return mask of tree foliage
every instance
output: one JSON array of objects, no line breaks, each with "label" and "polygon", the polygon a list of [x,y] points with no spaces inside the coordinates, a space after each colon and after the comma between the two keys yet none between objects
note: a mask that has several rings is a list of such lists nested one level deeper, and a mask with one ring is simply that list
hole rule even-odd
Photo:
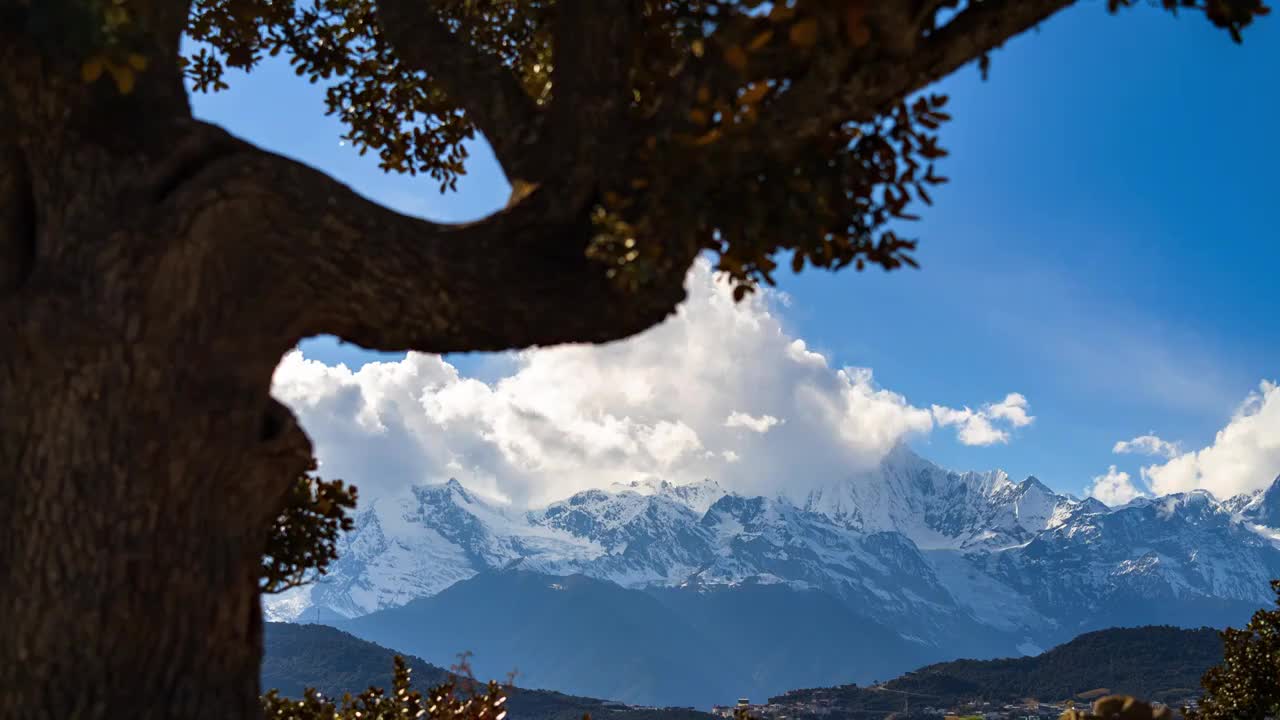
[{"label": "tree foliage", "polygon": [[1224,654],[1222,663],[1210,669],[1202,680],[1204,694],[1197,709],[1188,713],[1189,720],[1261,720],[1280,716],[1280,580],[1272,580],[1271,587],[1277,596],[1275,609],[1259,609],[1243,629],[1227,628],[1222,634]]},{"label": "tree foliage", "polygon": [[287,491],[283,505],[271,529],[263,562],[260,587],[263,592],[276,593],[304,584],[316,574],[324,574],[330,563],[337,559],[337,543],[340,533],[352,529],[353,522],[349,514],[356,506],[357,489],[338,480],[326,480],[304,473],[294,480]]},{"label": "tree foliage", "polygon": [[[1183,708],[1187,720],[1263,720],[1280,717],[1280,580],[1272,580],[1271,587],[1276,596],[1276,608],[1258,610],[1243,629],[1228,628],[1221,633],[1223,656],[1221,663],[1209,669],[1203,676],[1201,682],[1204,692],[1195,708]],[[1127,696],[1111,696],[1097,700],[1091,711],[1071,710],[1061,720],[1100,720],[1107,717],[1122,720],[1143,720],[1172,717],[1171,710],[1162,706],[1153,706]]]},{"label": "tree foliage", "polygon": [[394,673],[390,692],[372,687],[356,696],[347,695],[336,701],[323,697],[313,689],[307,689],[302,699],[283,698],[274,689],[262,697],[265,718],[286,720],[394,720],[427,718],[431,720],[503,720],[507,714],[505,707],[506,697],[503,687],[494,681],[480,686],[465,670],[450,680],[423,693],[412,688],[411,670],[402,657],[396,656],[394,660]]},{"label": "tree foliage", "polygon": [[[719,257],[718,268],[736,281],[739,298],[759,282],[773,284],[778,254],[789,255],[791,269],[914,265],[915,241],[899,237],[894,221],[916,219],[909,209],[913,202],[932,203],[928,189],[945,181],[933,164],[945,155],[936,132],[947,119],[945,95],[931,95],[834,117],[828,126],[797,143],[785,136],[790,114],[803,113],[850,63],[864,61],[881,45],[896,43],[886,22],[876,38],[871,0],[802,0],[768,3],[758,0],[646,0],[629,72],[631,109],[626,142],[593,216],[598,236],[590,251],[618,278],[636,285],[661,266],[663,247],[652,238],[680,238],[681,244],[712,251]],[[265,55],[286,54],[299,75],[327,82],[327,108],[347,125],[346,139],[363,152],[376,151],[385,170],[429,174],[445,188],[455,187],[466,156],[462,143],[476,130],[452,87],[406,63],[376,21],[374,0],[329,0],[303,5],[255,0],[200,0],[191,34],[205,43],[190,60],[190,75],[197,89],[225,88],[224,67],[250,69]],[[554,93],[554,3],[543,0],[447,0],[422,6],[419,26],[452,31],[469,46],[509,67],[536,106],[548,104]],[[1259,0],[1163,1],[1167,9],[1199,9],[1234,36],[1264,9]],[[953,1],[913,3],[927,33],[935,31],[937,12],[983,3]],[[1113,11],[1132,0],[1108,0]]]},{"label": "tree foliage", "polygon": [[[633,0],[636,22],[625,27],[622,87],[613,88],[612,101],[626,104],[625,124],[610,125],[609,151],[597,158],[590,256],[607,265],[609,275],[626,287],[641,287],[672,266],[669,257],[710,250],[742,296],[760,282],[773,284],[780,259],[797,272],[807,264],[827,269],[914,266],[915,241],[900,236],[900,221],[915,219],[913,204],[931,204],[930,188],[946,181],[934,164],[945,155],[937,131],[948,118],[945,96],[934,94],[907,99],[899,92],[877,97],[875,82],[910,90],[954,68],[957,53],[975,51],[985,74],[988,58],[979,23],[1021,25],[1013,4],[989,0],[915,0],[882,4],[866,0]],[[570,169],[555,156],[557,143],[517,158],[516,149],[545,132],[545,110],[585,61],[555,49],[562,4],[551,0],[448,0],[411,4],[373,0],[195,0],[188,30],[196,48],[183,61],[191,86],[203,92],[227,88],[227,69],[252,70],[266,57],[283,55],[298,75],[324,84],[328,112],[343,121],[346,140],[361,152],[376,152],[385,171],[429,175],[443,190],[455,188],[468,154],[464,143],[481,130],[495,146],[518,194]],[[117,79],[130,73],[126,19],[150,0],[85,0],[105,11],[99,40],[125,47],[104,62],[91,58],[87,79],[109,69]],[[1261,0],[1160,0],[1166,10],[1196,11],[1240,41],[1242,29],[1268,10]],[[889,62],[929,53],[905,80]],[[885,75],[851,83],[849,77],[863,71]],[[1107,0],[1113,13],[1136,0]],[[1071,2],[1037,2],[1052,10]]]},{"label": "tree foliage", "polygon": [[[662,265],[662,237],[717,254],[718,268],[737,282],[739,298],[760,281],[773,285],[780,253],[797,272],[807,264],[827,269],[914,266],[915,241],[899,237],[894,221],[915,219],[911,204],[932,202],[928,189],[946,181],[934,167],[945,154],[936,132],[947,119],[945,96],[934,94],[832,116],[829,125],[797,142],[786,134],[796,115],[821,104],[818,95],[838,83],[837,76],[891,44],[908,44],[871,0],[643,0],[629,71],[630,124],[612,129],[626,139],[592,217],[597,231],[590,253],[622,281],[637,285]],[[327,108],[347,126],[345,138],[362,152],[375,151],[386,171],[429,174],[444,188],[454,188],[467,154],[462,144],[477,128],[456,88],[407,62],[377,20],[375,0],[329,0],[300,4],[262,0],[199,0],[191,35],[204,43],[188,65],[196,89],[226,88],[223,67],[250,69],[264,56],[286,54],[298,75],[326,83]],[[474,50],[509,67],[537,107],[550,103],[555,91],[554,21],[558,4],[547,0],[445,0],[418,6],[417,30],[431,30],[420,42],[432,42],[447,31]],[[1260,0],[1162,0],[1166,9],[1197,9],[1239,41],[1239,31],[1265,10]],[[907,2],[925,34],[936,32],[940,11],[981,8],[984,2]],[[1134,0],[1108,0],[1112,12]]]}]

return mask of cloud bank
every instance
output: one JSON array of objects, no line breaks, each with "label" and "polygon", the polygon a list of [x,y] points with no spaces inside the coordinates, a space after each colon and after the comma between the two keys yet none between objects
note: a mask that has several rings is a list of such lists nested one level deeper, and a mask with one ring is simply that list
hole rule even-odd
[{"label": "cloud bank", "polygon": [[509,373],[490,383],[467,377],[440,357],[411,353],[401,362],[368,364],[356,371],[311,360],[296,351],[285,356],[275,375],[273,393],[296,412],[315,443],[322,474],[355,482],[365,498],[403,491],[407,486],[456,478],[476,490],[519,505],[538,505],[587,488],[654,477],[684,483],[711,476],[732,489],[750,493],[805,492],[805,483],[822,483],[874,465],[898,442],[930,433],[937,426],[954,427],[961,443],[979,445],[1008,442],[1012,430],[1033,423],[1026,398],[1016,392],[977,408],[917,407],[900,394],[878,386],[869,368],[837,367],[786,331],[776,310],[783,300],[767,291],[736,305],[705,262],[698,262],[687,279],[688,300],[670,320],[636,337],[604,346],[569,346],[514,353]]},{"label": "cloud bank", "polygon": [[[1280,387],[1275,382],[1263,380],[1237,409],[1228,424],[1217,433],[1212,445],[1192,452],[1170,453],[1168,462],[1144,467],[1141,474],[1155,493],[1160,494],[1203,488],[1222,498],[1267,487],[1280,473]],[[1143,444],[1168,453],[1169,445],[1155,437],[1156,442]],[[1123,452],[1119,448],[1127,443],[1117,443],[1117,452]]]}]

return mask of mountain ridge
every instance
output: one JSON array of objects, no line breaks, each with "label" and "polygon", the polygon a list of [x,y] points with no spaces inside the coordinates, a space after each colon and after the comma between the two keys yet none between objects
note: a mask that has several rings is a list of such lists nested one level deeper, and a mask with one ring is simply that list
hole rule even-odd
[{"label": "mountain ridge", "polygon": [[982,657],[1038,652],[1077,634],[1115,624],[1227,625],[1245,621],[1252,609],[1270,602],[1269,579],[1280,576],[1280,533],[1264,525],[1280,515],[1280,490],[1276,486],[1222,501],[1202,491],[1139,499],[1118,507],[1055,492],[1033,476],[1016,482],[1000,471],[961,473],[945,470],[900,445],[878,467],[786,496],[749,496],[727,491],[711,479],[686,485],[649,481],[580,492],[542,508],[519,512],[490,503],[455,481],[411,488],[399,497],[384,497],[358,515],[355,530],[341,540],[338,560],[323,583],[268,601],[268,618],[288,621],[315,611],[338,622],[406,605],[486,573],[512,569],[553,577],[580,575],[631,590],[670,595],[773,585],[831,596],[862,622],[892,628],[901,640],[923,649],[923,660],[947,660],[962,648]]}]

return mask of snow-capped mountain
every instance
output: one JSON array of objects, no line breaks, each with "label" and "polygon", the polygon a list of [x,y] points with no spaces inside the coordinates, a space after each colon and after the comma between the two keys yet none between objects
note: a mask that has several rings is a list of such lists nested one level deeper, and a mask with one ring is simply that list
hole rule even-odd
[{"label": "snow-capped mountain", "polygon": [[857,613],[893,629],[903,638],[942,657],[963,647],[965,654],[1031,652],[1096,627],[1157,622],[1218,625],[1245,619],[1249,611],[1270,601],[1269,580],[1280,574],[1280,507],[1280,481],[1265,491],[1220,501],[1202,491],[1137,501],[1117,508],[1055,492],[1033,477],[1016,483],[1003,472],[957,473],[942,469],[899,446],[875,470],[816,487],[801,497],[747,497],[728,492],[711,480],[693,484],[640,483],[586,491],[534,511],[515,512],[484,500],[456,482],[414,488],[399,498],[382,498],[358,515],[355,529],[342,540],[339,559],[323,582],[266,600],[269,618],[291,620],[316,609],[350,619],[438,594],[461,580],[492,571],[517,570],[554,576],[583,575],[631,589],[695,592],[772,585],[825,593]]},{"label": "snow-capped mountain", "polygon": [[997,549],[1025,543],[1040,531],[1061,525],[1074,515],[1105,510],[1105,506],[1093,499],[1081,501],[1052,491],[1033,476],[1017,484],[1002,471],[956,473],[940,468],[899,445],[875,469],[810,492],[803,502],[804,508],[827,515],[851,531],[890,531],[903,533],[922,549]]},{"label": "snow-capped mountain", "polygon": [[1277,476],[1273,482],[1268,488],[1254,493],[1237,495],[1225,502],[1224,507],[1246,519],[1261,526],[1273,528],[1280,528],[1280,476]]}]

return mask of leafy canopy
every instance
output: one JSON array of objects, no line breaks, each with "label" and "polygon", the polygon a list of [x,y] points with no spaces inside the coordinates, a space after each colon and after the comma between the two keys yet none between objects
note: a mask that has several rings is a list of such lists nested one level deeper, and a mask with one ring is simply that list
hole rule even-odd
[{"label": "leafy canopy", "polygon": [[[1280,717],[1280,580],[1272,580],[1271,587],[1276,596],[1276,608],[1258,610],[1243,629],[1229,628],[1222,632],[1223,658],[1221,663],[1209,669],[1201,679],[1203,693],[1196,708],[1183,708],[1186,720],[1263,720]],[[1110,696],[1097,701],[1091,711],[1071,710],[1063,715],[1062,720],[1100,720],[1104,718],[1143,720],[1173,717],[1168,708],[1152,706],[1130,697]]]},{"label": "leafy canopy", "polygon": [[351,530],[354,524],[348,513],[355,508],[357,496],[356,488],[345,484],[340,480],[325,480],[304,473],[292,482],[285,496],[283,505],[271,529],[261,571],[260,588],[265,593],[276,593],[305,584],[317,574],[324,574],[330,563],[337,558],[337,541],[340,533]]},{"label": "leafy canopy", "polygon": [[1187,713],[1189,720],[1259,720],[1280,716],[1280,580],[1272,580],[1271,587],[1277,596],[1275,609],[1258,609],[1244,629],[1229,628],[1222,633],[1224,656],[1222,663],[1208,671],[1202,680],[1204,694],[1197,709]]},{"label": "leafy canopy", "polygon": [[[742,296],[760,282],[773,284],[780,259],[797,271],[807,264],[827,269],[914,266],[915,241],[898,236],[899,221],[914,219],[913,204],[931,202],[930,188],[946,181],[934,164],[945,155],[936,132],[947,119],[945,95],[875,97],[875,84],[900,71],[932,79],[956,65],[943,53],[933,68],[900,63],[930,40],[945,41],[986,70],[988,41],[976,39],[982,28],[1020,10],[1019,4],[992,0],[776,0],[633,0],[641,22],[629,30],[628,84],[629,118],[610,141],[621,148],[599,185],[592,219],[595,239],[589,250],[621,284],[638,287],[663,270],[672,247],[713,253]],[[190,84],[201,92],[227,88],[227,69],[252,70],[267,56],[285,55],[299,76],[324,83],[328,112],[343,121],[346,139],[362,153],[375,152],[385,171],[429,175],[445,190],[455,187],[467,156],[465,143],[482,128],[494,145],[515,141],[493,136],[511,128],[483,127],[469,110],[494,89],[425,71],[426,63],[405,58],[406,42],[393,43],[378,15],[388,0],[195,0],[187,31],[196,48],[183,61]],[[554,0],[435,0],[412,4],[413,52],[445,54],[460,49],[509,75],[533,108],[548,107],[557,84],[556,22],[562,6]],[[145,60],[130,52],[129,28],[144,27],[148,0],[59,0],[95,9],[98,51],[86,61],[86,80],[109,72],[123,91]],[[1159,0],[1167,11],[1195,10],[1239,41],[1240,31],[1267,10],[1261,0]],[[565,171],[551,157],[505,166],[517,192],[546,180],[537,168]],[[864,103],[848,80],[865,72]],[[1137,0],[1107,0],[1112,13]]]},{"label": "leafy canopy", "polygon": [[438,720],[503,720],[507,716],[505,689],[495,681],[482,686],[474,681],[466,668],[449,682],[427,690],[425,695],[412,687],[411,670],[400,656],[395,656],[392,686],[389,693],[380,688],[371,688],[354,697],[347,695],[336,701],[323,697],[313,689],[307,689],[302,699],[283,698],[274,689],[262,697],[264,716],[269,719],[312,720],[397,720],[404,718]]}]

